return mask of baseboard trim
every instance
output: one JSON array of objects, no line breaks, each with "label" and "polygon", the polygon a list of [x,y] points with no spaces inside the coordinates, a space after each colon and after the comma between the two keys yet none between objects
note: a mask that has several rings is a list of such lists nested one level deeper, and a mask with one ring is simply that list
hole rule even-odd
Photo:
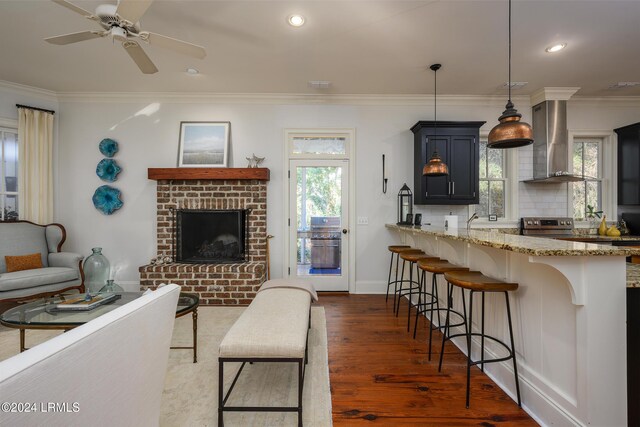
[{"label": "baseboard trim", "polygon": [[321,296],[348,296],[351,294],[347,291],[317,291],[318,295]]},{"label": "baseboard trim", "polygon": [[356,294],[386,294],[387,290],[387,282],[381,281],[356,281],[354,291],[351,293]]}]

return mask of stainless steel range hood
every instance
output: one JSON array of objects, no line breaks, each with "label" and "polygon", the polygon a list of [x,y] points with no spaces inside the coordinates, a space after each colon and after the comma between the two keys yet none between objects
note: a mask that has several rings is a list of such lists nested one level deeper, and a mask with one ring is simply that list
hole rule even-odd
[{"label": "stainless steel range hood", "polygon": [[534,136],[533,151],[533,179],[524,181],[528,183],[551,183],[585,181],[583,176],[575,175],[571,172],[569,147],[567,123],[567,100],[548,100],[533,106],[533,119],[532,123]]}]

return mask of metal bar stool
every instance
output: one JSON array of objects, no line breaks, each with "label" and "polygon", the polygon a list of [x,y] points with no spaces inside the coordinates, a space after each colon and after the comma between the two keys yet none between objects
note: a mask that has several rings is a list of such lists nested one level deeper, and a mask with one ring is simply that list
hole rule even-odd
[{"label": "metal bar stool", "polygon": [[425,268],[431,263],[438,263],[447,260],[443,260],[437,257],[425,257],[417,261],[416,268],[420,277],[420,290],[418,294],[418,301],[416,305],[416,314],[415,318],[413,338],[416,339],[418,319],[420,315],[430,311],[430,317],[435,309],[436,313],[439,309],[438,290],[433,280],[432,283],[431,291],[427,293],[426,282],[426,272]]},{"label": "metal bar stool", "polygon": [[[470,394],[470,372],[471,366],[480,364],[483,371],[484,363],[500,362],[512,359],[513,365],[518,407],[522,406],[521,401],[515,349],[509,299],[509,292],[518,289],[518,284],[506,282],[486,276],[476,271],[461,272],[457,271],[445,273],[445,278],[449,284],[459,287],[464,295],[464,289],[469,289],[469,323],[467,328],[465,325],[465,334],[458,334],[450,335],[449,339],[458,336],[465,336],[467,343],[467,374],[466,397],[466,407],[469,408]],[[484,334],[484,324],[485,310],[484,297],[486,292],[500,292],[504,293],[506,305],[510,342],[510,347],[497,338]],[[508,352],[508,356],[491,359],[484,359],[484,345],[485,339],[489,339],[505,348]],[[481,333],[473,332],[473,295],[478,292],[482,293],[481,314]],[[473,361],[471,351],[471,342],[472,336],[481,336],[481,354],[479,360]],[[445,339],[443,337],[443,347]]]},{"label": "metal bar stool", "polygon": [[[427,304],[426,302],[422,302],[422,297],[424,285],[424,273],[421,278],[418,262],[435,261],[440,261],[438,257],[431,256],[424,253],[413,253],[403,252],[399,255],[403,260],[403,273],[404,271],[404,263],[409,261],[409,278],[410,288],[403,291],[401,282],[401,287],[399,293],[398,309],[396,313],[396,317],[399,310],[399,305],[400,297],[404,295],[408,295],[407,331],[410,332],[411,309],[415,306],[417,313],[421,307]],[[412,297],[414,293],[417,293],[418,297],[417,303],[414,303]],[[431,300],[428,304],[431,304],[435,303],[432,294],[428,294]],[[416,280],[413,280],[413,272],[415,266]],[[425,294],[425,301],[427,297]],[[415,330],[414,332],[414,339],[415,337]]]},{"label": "metal bar stool", "polygon": [[[390,265],[389,269],[387,290],[386,295],[385,302],[389,301],[388,300],[390,286],[396,284],[398,280],[398,274],[399,254],[404,250],[408,250],[413,248],[407,245],[392,245],[387,247],[391,254]],[[394,254],[396,258],[395,273],[395,281],[391,281],[394,261]],[[394,308],[395,306],[395,299],[394,301]]]},{"label": "metal bar stool", "polygon": [[[397,304],[396,300],[398,295],[398,282],[402,287],[402,281],[409,281],[404,278],[404,261],[403,259],[402,270],[399,278],[398,275],[398,271],[400,260],[400,255],[403,253],[419,253],[423,254],[424,252],[420,249],[408,247],[409,248],[403,248],[395,249],[392,253],[392,257],[394,252],[398,253],[397,254],[396,259],[396,263],[395,280],[391,282],[394,284],[394,299],[393,301],[394,313],[396,312]],[[387,290],[389,290],[389,285]],[[388,298],[388,291],[387,296]]]},{"label": "metal bar stool", "polygon": [[[460,271],[468,271],[468,268],[456,265],[445,260],[437,259],[427,259],[419,260],[417,266],[422,272],[422,281],[424,284],[424,289],[426,294],[426,272],[432,273],[431,302],[428,308],[426,306],[422,311],[418,309],[416,315],[414,326],[414,339],[416,334],[418,319],[419,314],[423,313],[430,312],[430,322],[428,354],[428,360],[431,360],[432,350],[432,337],[434,329],[444,330],[442,334],[448,334],[450,327],[461,326],[466,323],[465,313],[461,313],[452,309],[453,305],[452,293],[449,284],[447,291],[447,308],[440,308],[439,301],[437,281],[437,276],[447,272]],[[449,326],[449,315],[452,313],[458,316],[463,320],[455,324]],[[447,316],[444,328],[440,323],[440,311],[447,311]],[[435,327],[434,318],[434,311],[438,318],[438,325]],[[436,307],[434,308],[433,302],[435,302]]]},{"label": "metal bar stool", "polygon": [[[413,275],[414,265],[416,265],[417,260],[428,256],[421,250],[416,251],[404,251],[400,253],[400,259],[403,260],[401,274],[400,287],[397,291],[397,303],[395,311],[397,317],[399,313],[400,302],[403,296],[408,296],[408,312],[407,331],[410,332],[410,315],[412,304],[412,295],[420,291],[420,284],[418,280],[418,275],[414,281]],[[404,279],[405,266],[408,261],[409,263],[409,279]],[[403,287],[405,282],[410,283],[407,288]]]}]

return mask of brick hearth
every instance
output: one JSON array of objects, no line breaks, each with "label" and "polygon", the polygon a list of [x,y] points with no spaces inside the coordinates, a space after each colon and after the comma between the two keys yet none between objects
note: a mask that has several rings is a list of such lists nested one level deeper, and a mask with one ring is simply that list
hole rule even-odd
[{"label": "brick hearth", "polygon": [[[155,289],[160,283],[174,283],[180,285],[183,291],[199,294],[202,305],[245,305],[250,303],[259,287],[265,281],[266,245],[266,216],[267,180],[249,179],[188,179],[159,179],[157,183],[157,253],[161,256],[174,256],[173,239],[174,209],[250,209],[248,216],[248,237],[246,262],[231,264],[194,264],[172,263],[160,265],[144,265],[139,268],[141,289]],[[229,176],[237,177],[239,169],[229,169]],[[217,169],[217,175],[224,171]]]}]

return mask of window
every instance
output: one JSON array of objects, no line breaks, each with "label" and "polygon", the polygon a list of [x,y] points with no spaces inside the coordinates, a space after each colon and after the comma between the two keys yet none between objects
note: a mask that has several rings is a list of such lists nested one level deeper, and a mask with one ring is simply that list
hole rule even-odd
[{"label": "window", "polygon": [[13,129],[0,127],[0,220],[13,219],[18,219],[18,195],[17,191],[18,163],[18,149],[17,130]]},{"label": "window", "polygon": [[350,150],[349,144],[350,142],[350,134],[342,133],[316,131],[296,130],[296,131],[288,133],[287,137],[289,146],[289,158],[323,158],[327,159],[334,158],[347,158]]},{"label": "window", "polygon": [[491,214],[495,214],[499,218],[505,218],[506,214],[506,195],[505,150],[492,149],[488,148],[486,140],[481,140],[479,148],[480,153],[479,168],[479,204],[475,210],[476,214],[482,218],[486,218]]},{"label": "window", "polygon": [[580,138],[573,141],[573,173],[586,177],[585,181],[572,183],[573,211],[574,218],[579,219],[586,219],[587,206],[591,206],[596,211],[602,210],[602,140],[591,138]]},{"label": "window", "polygon": [[346,137],[297,137],[293,136],[293,154],[344,154],[346,149]]}]

